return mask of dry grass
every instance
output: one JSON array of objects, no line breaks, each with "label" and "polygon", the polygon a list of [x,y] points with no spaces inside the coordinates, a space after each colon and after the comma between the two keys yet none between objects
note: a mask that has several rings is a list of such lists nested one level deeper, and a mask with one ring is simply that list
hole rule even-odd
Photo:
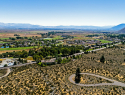
[{"label": "dry grass", "polygon": [[[23,51],[21,50],[7,50],[3,51],[0,51],[0,54],[8,52],[13,52],[13,51],[17,52],[18,51]],[[29,49],[24,50],[27,51],[29,51]]]},{"label": "dry grass", "polygon": [[30,37],[34,36],[35,37],[36,36],[41,37],[41,35],[34,33],[0,33],[0,38],[4,38],[15,37],[13,38],[17,37],[13,35],[15,34],[19,34],[21,38],[22,37]]},{"label": "dry grass", "polygon": [[0,77],[6,74],[7,72],[7,70],[5,69],[1,69],[0,72]]},{"label": "dry grass", "polygon": [[[124,93],[125,93],[125,89],[124,87],[110,86],[89,87],[81,87],[73,84],[68,81],[68,77],[76,72],[76,69],[79,67],[82,73],[83,72],[92,73],[96,74],[120,81],[124,83],[125,81],[125,76],[124,78],[125,71],[124,66],[120,64],[123,63],[125,57],[124,53],[125,53],[122,49],[116,48],[109,48],[111,49],[106,49],[99,51],[95,53],[91,53],[84,55],[83,56],[83,57],[77,60],[69,62],[70,63],[64,64],[60,64],[44,67],[40,67],[39,65],[35,64],[25,66],[21,67],[13,68],[13,72],[10,73],[9,76],[6,77],[0,80],[0,90],[1,94],[24,94],[22,95],[29,94],[33,95],[39,94],[43,94],[47,95],[53,92],[54,90],[54,94],[57,94],[62,95],[60,94],[69,95],[77,95],[85,94],[88,95],[103,95],[101,94],[107,95],[105,94],[111,95],[115,95],[119,94],[120,95]],[[98,62],[95,60],[99,60],[103,54],[107,62],[103,63]],[[94,80],[95,79],[91,80],[94,81]]]}]

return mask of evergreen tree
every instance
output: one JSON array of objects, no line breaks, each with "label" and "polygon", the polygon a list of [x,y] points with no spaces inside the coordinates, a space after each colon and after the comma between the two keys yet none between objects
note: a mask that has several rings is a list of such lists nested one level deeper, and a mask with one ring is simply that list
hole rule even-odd
[{"label": "evergreen tree", "polygon": [[78,83],[80,82],[80,69],[78,67],[76,71],[75,82]]},{"label": "evergreen tree", "polygon": [[101,59],[100,57],[100,62],[104,63],[105,61],[104,55],[102,55]]},{"label": "evergreen tree", "polygon": [[14,65],[17,65],[16,61],[15,63],[14,61]]}]

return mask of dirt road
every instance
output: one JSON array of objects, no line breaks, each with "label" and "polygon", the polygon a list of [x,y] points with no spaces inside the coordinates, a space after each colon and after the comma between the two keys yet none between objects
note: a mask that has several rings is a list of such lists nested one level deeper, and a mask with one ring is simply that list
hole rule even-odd
[{"label": "dirt road", "polygon": [[120,86],[125,87],[125,83],[119,82],[115,80],[110,79],[105,77],[94,74],[88,73],[81,73],[79,74],[84,74],[93,76],[101,78],[112,82],[113,83],[105,83],[91,84],[83,84],[75,83],[75,80],[74,82],[73,77],[75,77],[75,74],[74,74],[69,77],[69,81],[74,84],[81,86],[97,86],[110,85]]}]

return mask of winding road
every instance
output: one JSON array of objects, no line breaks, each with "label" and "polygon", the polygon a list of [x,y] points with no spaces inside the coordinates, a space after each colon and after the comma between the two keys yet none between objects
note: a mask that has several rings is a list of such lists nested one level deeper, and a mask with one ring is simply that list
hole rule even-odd
[{"label": "winding road", "polygon": [[[87,73],[80,73],[82,74],[86,74],[91,75],[105,79],[111,81],[115,83],[106,83],[92,84],[87,85],[83,84],[78,84],[76,85],[85,86],[94,86],[107,85],[116,85],[125,87],[125,84],[117,81],[106,78],[98,75]],[[17,65],[14,65],[6,67],[0,67],[0,69],[7,69],[7,73],[1,77],[0,78],[0,79],[6,76],[11,72],[10,69],[10,68],[14,67],[18,67],[27,65],[36,63],[37,62],[32,62],[30,63],[21,64]],[[70,82],[74,83],[75,84],[76,84],[72,79],[73,76],[74,78],[75,74],[71,75],[69,78]],[[101,48],[89,51],[89,52],[94,51],[96,51],[101,50],[106,48],[107,47],[102,47],[104,48]],[[76,55],[74,56],[78,55],[83,54],[85,53],[83,52],[79,53],[76,53],[72,55],[69,56],[71,56]],[[117,43],[119,44],[114,44],[117,45],[122,43]],[[113,46],[112,44],[111,46]],[[108,47],[109,47],[109,46],[108,45]]]},{"label": "winding road", "polygon": [[74,82],[73,77],[75,77],[75,74],[73,74],[69,77],[69,81],[74,84],[81,86],[100,86],[109,85],[113,85],[118,86],[125,87],[125,83],[119,82],[115,80],[110,79],[99,75],[88,73],[81,73],[79,74],[84,74],[93,76],[101,78],[112,82],[113,83],[105,83],[91,84],[85,84],[75,83],[75,80]]}]

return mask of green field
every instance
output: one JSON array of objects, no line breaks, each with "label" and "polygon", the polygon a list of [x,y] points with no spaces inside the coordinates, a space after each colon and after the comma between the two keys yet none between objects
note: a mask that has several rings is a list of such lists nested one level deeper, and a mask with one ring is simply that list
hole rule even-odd
[{"label": "green field", "polygon": [[[34,48],[33,46],[31,47],[24,47],[12,48],[0,48],[0,51],[9,50],[21,50],[30,49]],[[36,46],[35,46],[36,49],[38,47]],[[40,47],[42,47],[41,45]]]},{"label": "green field", "polygon": [[8,38],[0,38],[0,39],[4,40],[2,39],[10,39]]},{"label": "green field", "polygon": [[52,40],[62,39],[62,37],[61,36],[57,36],[53,38],[43,38],[46,40],[51,40],[54,39]]},{"label": "green field", "polygon": [[52,40],[54,38],[44,38],[44,40]]},{"label": "green field", "polygon": [[100,43],[111,43],[113,41],[103,40],[98,40],[102,42]]},{"label": "green field", "polygon": [[59,36],[57,36],[52,39],[63,39],[63,37]]},{"label": "green field", "polygon": [[89,39],[93,40],[95,38],[83,37],[75,37],[72,39],[84,40],[89,40],[87,39],[91,40]]},{"label": "green field", "polygon": [[0,41],[0,43],[8,43],[6,42]]},{"label": "green field", "polygon": [[85,51],[90,51],[94,49],[89,49]]}]

